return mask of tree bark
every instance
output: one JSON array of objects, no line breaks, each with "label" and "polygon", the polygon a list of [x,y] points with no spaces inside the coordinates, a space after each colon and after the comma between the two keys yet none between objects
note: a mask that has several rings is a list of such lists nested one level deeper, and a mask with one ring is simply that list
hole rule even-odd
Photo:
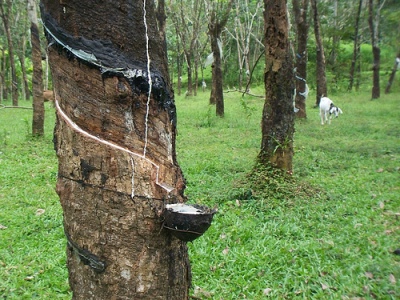
[{"label": "tree bark", "polygon": [[22,80],[23,84],[21,85],[22,89],[22,94],[27,102],[28,100],[29,102],[31,93],[30,91],[28,82],[26,66],[25,62],[25,58],[26,52],[25,54],[26,49],[25,44],[26,42],[25,37],[22,37],[23,42],[22,40],[21,51],[16,53],[20,62],[22,76]]},{"label": "tree bark", "polygon": [[162,213],[166,203],[184,202],[184,178],[177,162],[175,153],[176,115],[172,89],[168,80],[167,60],[165,50],[157,28],[154,1],[107,1],[98,6],[87,0],[72,0],[67,3],[57,1],[43,0],[41,7],[42,17],[50,43],[49,57],[53,79],[57,112],[57,122],[55,130],[55,146],[59,162],[57,188],[64,215],[64,228],[68,243],[67,258],[70,285],[75,299],[187,299],[191,275],[186,244],[162,229]]},{"label": "tree bark", "polygon": [[355,70],[356,70],[356,64],[359,57],[360,50],[359,33],[359,26],[362,7],[363,0],[359,0],[359,3],[356,17],[354,31],[355,29],[354,36],[354,41],[353,54],[350,71],[349,80],[349,84],[348,91],[351,91],[353,87]]},{"label": "tree bark", "polygon": [[390,91],[391,86],[394,80],[396,72],[400,65],[400,51],[399,51],[396,57],[394,66],[391,73],[388,83],[385,90],[385,94],[388,94]]},{"label": "tree bark", "polygon": [[9,0],[3,1],[5,0],[0,0],[0,13],[2,18],[5,31],[7,39],[9,55],[10,64],[12,77],[12,84],[11,82],[12,90],[12,100],[13,106],[18,106],[18,100],[19,96],[18,91],[18,85],[14,55],[14,51],[12,41],[11,31],[10,24],[10,18],[12,10],[12,2]]},{"label": "tree bark", "polygon": [[296,63],[297,76],[296,85],[296,91],[295,106],[300,110],[295,114],[299,118],[307,118],[306,109],[306,101],[307,93],[306,89],[307,75],[307,67],[308,57],[307,44],[309,24],[307,17],[308,8],[309,0],[293,0],[292,3],[295,17],[296,29],[297,44]]},{"label": "tree bark", "polygon": [[[210,99],[210,104],[216,104],[216,115],[222,117],[224,116],[224,109],[223,86],[222,61],[222,55],[219,44],[220,40],[220,35],[228,20],[229,14],[232,8],[233,0],[229,0],[225,8],[218,7],[213,5],[213,6],[210,12],[210,17],[208,27],[208,33],[210,37],[211,43],[211,49],[213,53],[214,61],[212,65],[212,83]],[[222,10],[222,16],[218,18],[218,13]]]},{"label": "tree bark", "polygon": [[286,1],[276,0],[264,0],[265,37],[264,35],[266,65],[264,78],[266,95],[261,124],[262,130],[262,134],[261,151],[257,159],[264,165],[267,165],[290,172],[292,171],[294,123],[293,94],[295,86],[294,82],[293,59],[291,55],[288,28],[288,21]]},{"label": "tree bark", "polygon": [[[369,14],[368,21],[371,34],[371,39],[373,59],[373,68],[372,66],[373,74],[373,82],[372,95],[372,99],[378,99],[380,96],[380,78],[379,74],[380,68],[380,49],[378,44],[379,32],[379,20],[380,10],[379,6],[374,14],[374,7],[373,0],[369,0],[368,5],[368,10]],[[375,22],[374,20],[375,17]]]},{"label": "tree bark", "polygon": [[320,100],[323,96],[327,97],[328,95],[326,77],[326,65],[324,49],[322,40],[322,36],[317,5],[317,0],[311,0],[312,10],[313,10],[314,30],[316,41],[317,65],[317,71],[316,73],[317,77],[316,81],[317,85],[316,106],[319,106]]},{"label": "tree bark", "polygon": [[0,61],[0,105],[2,102],[2,100],[7,99],[7,92],[5,81],[6,71],[5,62],[6,64],[5,53],[5,49],[4,47],[0,47],[1,54]]},{"label": "tree bark", "polygon": [[43,84],[43,80],[42,61],[40,39],[37,15],[36,6],[36,0],[28,0],[28,16],[31,24],[30,27],[31,34],[32,54],[33,74],[32,78],[33,100],[33,108],[32,131],[32,135],[44,136],[44,124],[45,112],[44,107]]}]

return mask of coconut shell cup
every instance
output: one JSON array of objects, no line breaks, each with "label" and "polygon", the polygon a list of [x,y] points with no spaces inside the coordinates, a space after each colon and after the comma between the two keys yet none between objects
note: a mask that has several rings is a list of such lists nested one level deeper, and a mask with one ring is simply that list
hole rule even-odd
[{"label": "coconut shell cup", "polygon": [[217,212],[205,206],[195,204],[191,205],[180,203],[175,204],[167,204],[163,213],[164,219],[164,223],[163,227],[171,233],[172,235],[185,242],[189,242],[194,240],[201,236],[211,225],[213,215]]}]

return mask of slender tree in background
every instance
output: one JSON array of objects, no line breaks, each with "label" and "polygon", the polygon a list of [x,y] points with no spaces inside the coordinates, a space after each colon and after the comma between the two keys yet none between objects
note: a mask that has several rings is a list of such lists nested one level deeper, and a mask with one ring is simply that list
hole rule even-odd
[{"label": "slender tree in background", "polygon": [[380,97],[380,78],[379,74],[380,68],[380,58],[379,35],[380,11],[386,1],[384,0],[383,1],[377,0],[376,10],[373,2],[373,0],[369,0],[368,5],[368,22],[370,30],[371,35],[371,39],[373,59],[373,68],[372,66],[373,74],[373,82],[372,95],[372,99],[376,99]]},{"label": "slender tree in background", "polygon": [[390,91],[390,89],[394,80],[395,76],[396,73],[400,66],[400,51],[399,51],[396,57],[395,61],[390,77],[387,85],[385,90],[385,94],[388,94]]},{"label": "slender tree in background", "polygon": [[5,82],[5,74],[6,70],[5,63],[5,48],[2,46],[0,46],[0,88],[0,104],[1,104],[3,99],[8,97],[4,95],[7,94],[7,90]]},{"label": "slender tree in background", "polygon": [[317,4],[317,0],[311,0],[312,11],[313,11],[314,30],[316,42],[316,47],[317,59],[316,66],[317,64],[316,77],[317,90],[316,99],[316,106],[319,106],[320,100],[322,96],[328,96],[326,76],[326,65],[324,49],[322,40],[322,36],[320,23]]},{"label": "slender tree in background", "polygon": [[205,31],[202,27],[204,24],[204,2],[199,0],[185,1],[185,7],[183,4],[182,0],[178,0],[170,3],[169,7],[170,11],[169,15],[179,39],[181,48],[184,54],[187,67],[187,96],[191,96],[196,93],[197,85],[195,73],[197,66],[196,62],[199,62],[194,58],[199,56],[199,53],[197,53],[200,36]]},{"label": "slender tree in background", "polygon": [[43,80],[41,48],[40,42],[38,22],[36,7],[36,0],[28,0],[28,15],[30,22],[31,41],[32,49],[32,54],[33,74],[32,79],[33,101],[33,108],[32,131],[32,135],[38,135],[42,136],[44,133],[44,119],[45,115],[43,93]]},{"label": "slender tree in background", "polygon": [[349,79],[349,82],[348,91],[351,91],[353,87],[357,61],[359,65],[360,46],[359,31],[360,19],[362,8],[363,0],[359,0],[359,2],[355,21],[354,32],[354,39],[353,54],[351,64]]},{"label": "slender tree in background", "polygon": [[27,9],[27,1],[14,1],[14,5],[16,5],[16,9],[17,13],[15,19],[15,27],[19,27],[17,28],[18,34],[15,34],[13,38],[16,46],[15,49],[15,53],[17,56],[20,63],[21,73],[20,77],[21,94],[24,100],[30,100],[31,93],[29,85],[28,73],[26,61],[27,51],[27,40],[29,40],[28,31],[29,33],[29,23]]},{"label": "slender tree in background", "polygon": [[229,14],[232,8],[233,0],[229,0],[227,4],[221,1],[211,1],[207,0],[206,8],[209,15],[208,28],[208,32],[211,42],[211,49],[213,54],[212,75],[212,85],[210,99],[210,104],[216,104],[216,116],[224,116],[223,80],[222,67],[221,38],[221,34],[228,20]]},{"label": "slender tree in background", "polygon": [[286,1],[276,0],[264,0],[264,9],[265,31],[264,41],[265,45],[265,59],[266,63],[264,80],[266,96],[263,110],[261,128],[262,126],[262,132],[261,151],[258,156],[258,160],[262,165],[270,166],[290,172],[292,171],[294,123],[293,94],[295,88],[293,66],[293,59],[291,55],[288,28],[289,30]]},{"label": "slender tree in background", "polygon": [[[262,3],[262,1],[258,0],[251,7],[249,1],[250,0],[235,0],[235,10],[234,27],[231,31],[228,27],[226,30],[235,42],[237,46],[237,57],[239,69],[238,74],[238,87],[241,92],[243,85],[249,87],[251,64],[250,60],[252,49],[255,52],[256,47],[252,47],[254,42],[257,41],[262,44],[261,37],[258,41],[257,31],[257,20]],[[248,90],[244,92],[249,92]]]},{"label": "slender tree in background", "polygon": [[16,67],[14,57],[14,50],[12,40],[11,30],[11,26],[10,21],[11,23],[12,5],[12,0],[0,0],[0,15],[2,19],[5,33],[7,38],[8,48],[8,52],[12,77],[12,100],[13,106],[18,106],[18,100],[19,96],[18,87],[18,82],[17,78]]},{"label": "slender tree in background", "polygon": [[307,118],[306,110],[307,84],[306,86],[307,74],[307,67],[308,57],[307,44],[309,25],[307,14],[308,10],[309,0],[292,0],[293,7],[295,19],[296,31],[297,48],[296,55],[296,70],[297,74],[296,79],[296,91],[295,106],[300,110],[295,114],[299,118]]},{"label": "slender tree in background", "polygon": [[93,5],[93,1],[83,0],[58,1],[42,0],[41,13],[49,44],[49,58],[53,79],[57,117],[54,140],[59,163],[57,188],[64,215],[64,228],[67,240],[67,261],[70,285],[73,292],[73,299],[187,299],[191,275],[186,244],[162,230],[162,212],[166,203],[184,202],[184,178],[176,160],[175,144],[176,128],[176,114],[172,90],[168,79],[167,56],[157,20],[154,1],[107,1],[99,5]]}]

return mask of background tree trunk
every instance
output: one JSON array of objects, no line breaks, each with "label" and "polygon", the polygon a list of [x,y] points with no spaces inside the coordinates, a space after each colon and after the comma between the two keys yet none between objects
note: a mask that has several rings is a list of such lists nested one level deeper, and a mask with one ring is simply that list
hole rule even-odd
[{"label": "background tree trunk", "polygon": [[186,244],[162,229],[162,213],[165,203],[184,202],[184,179],[176,160],[175,150],[176,116],[172,90],[168,81],[167,57],[157,28],[154,1],[110,1],[94,6],[92,1],[70,0],[67,5],[57,1],[43,0],[41,10],[48,40],[53,43],[49,50],[49,56],[56,99],[57,121],[55,132],[55,145],[59,162],[57,189],[64,214],[64,228],[68,242],[67,257],[70,284],[74,299],[187,299],[190,280],[190,269]]},{"label": "background tree trunk", "polygon": [[314,30],[316,41],[317,65],[316,77],[317,89],[316,102],[316,106],[319,106],[320,100],[322,96],[328,96],[326,77],[326,64],[323,44],[322,40],[322,36],[320,24],[318,11],[317,4],[316,0],[311,0],[312,10],[313,10]]},{"label": "background tree trunk", "polygon": [[224,116],[223,82],[222,65],[222,54],[220,50],[219,41],[221,44],[221,39],[220,35],[228,20],[229,14],[232,8],[233,0],[229,0],[225,7],[221,7],[214,3],[209,11],[210,17],[208,25],[208,32],[210,37],[211,43],[211,49],[213,53],[214,61],[212,65],[212,83],[210,99],[210,104],[216,104],[216,115],[222,117]]},{"label": "background tree trunk", "polygon": [[391,73],[388,83],[385,90],[385,94],[388,94],[390,91],[391,86],[394,80],[396,72],[399,67],[400,63],[400,51],[399,51],[396,57],[394,66]]},{"label": "background tree trunk", "polygon": [[264,36],[266,61],[265,76],[265,86],[266,96],[262,118],[262,134],[261,151],[257,159],[264,165],[271,165],[276,168],[291,172],[292,168],[294,123],[293,98],[294,87],[293,58],[291,57],[290,44],[288,37],[288,22],[286,1],[276,0],[264,0],[265,38]]},{"label": "background tree trunk", "polygon": [[295,106],[300,110],[295,114],[299,118],[307,118],[306,109],[306,100],[307,94],[302,93],[306,93],[307,71],[307,63],[308,59],[307,44],[309,25],[307,16],[309,0],[292,0],[295,18],[296,30],[297,43],[296,64],[297,75],[296,86],[296,91]]},{"label": "background tree trunk", "polygon": [[11,0],[0,0],[0,13],[2,18],[5,31],[7,39],[10,65],[12,77],[12,84],[11,82],[12,90],[12,100],[13,106],[18,106],[18,100],[19,96],[18,89],[18,82],[17,78],[15,61],[14,56],[14,52],[11,33],[10,22],[12,10],[12,4]]},{"label": "background tree trunk", "polygon": [[31,24],[30,27],[31,34],[32,54],[33,74],[32,78],[33,100],[33,109],[32,130],[32,134],[42,136],[44,135],[44,124],[45,112],[44,108],[43,87],[43,80],[41,48],[37,15],[36,6],[36,0],[28,0],[28,16]]},{"label": "background tree trunk", "polygon": [[363,0],[359,0],[358,8],[356,16],[354,31],[354,41],[353,52],[353,56],[351,64],[349,79],[349,84],[348,91],[351,91],[353,87],[355,71],[356,69],[356,64],[359,58],[360,49],[359,32],[359,26]]},{"label": "background tree trunk", "polygon": [[372,99],[376,99],[380,97],[380,78],[379,74],[380,68],[380,59],[379,36],[379,27],[380,9],[382,6],[378,7],[380,5],[380,1],[378,1],[377,9],[374,14],[374,7],[373,0],[369,0],[368,6],[368,10],[369,14],[368,21],[371,34],[371,39],[373,59],[373,68],[372,66],[373,74],[373,82],[372,95]]}]

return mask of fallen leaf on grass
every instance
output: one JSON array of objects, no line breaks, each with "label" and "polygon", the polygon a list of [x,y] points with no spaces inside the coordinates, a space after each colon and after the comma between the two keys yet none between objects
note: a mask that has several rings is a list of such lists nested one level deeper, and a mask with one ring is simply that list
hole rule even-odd
[{"label": "fallen leaf on grass", "polygon": [[371,272],[365,272],[365,276],[370,279],[373,279],[374,276],[373,275]]},{"label": "fallen leaf on grass", "polygon": [[321,286],[322,290],[325,290],[329,288],[329,286],[322,283]]},{"label": "fallen leaf on grass", "polygon": [[7,228],[7,227],[1,224],[0,225],[0,230],[8,229]]},{"label": "fallen leaf on grass", "polygon": [[271,288],[267,288],[263,290],[263,295],[267,295],[273,290]]},{"label": "fallen leaf on grass", "polygon": [[35,212],[36,216],[38,216],[42,215],[45,211],[44,209],[43,209],[37,209],[36,214]]},{"label": "fallen leaf on grass", "polygon": [[229,247],[227,247],[221,252],[225,255],[227,255],[229,251]]},{"label": "fallen leaf on grass", "polygon": [[210,297],[212,297],[212,293],[207,291],[203,289],[198,286],[197,285],[194,289],[194,295],[198,297],[212,298]]},{"label": "fallen leaf on grass", "polygon": [[376,170],[377,173],[381,173],[385,170],[382,168],[380,168]]},{"label": "fallen leaf on grass", "polygon": [[389,275],[389,280],[392,284],[396,284],[396,279],[394,275],[392,274]]},{"label": "fallen leaf on grass", "polygon": [[33,280],[34,278],[34,276],[28,276],[24,278],[24,280],[29,281]]}]

